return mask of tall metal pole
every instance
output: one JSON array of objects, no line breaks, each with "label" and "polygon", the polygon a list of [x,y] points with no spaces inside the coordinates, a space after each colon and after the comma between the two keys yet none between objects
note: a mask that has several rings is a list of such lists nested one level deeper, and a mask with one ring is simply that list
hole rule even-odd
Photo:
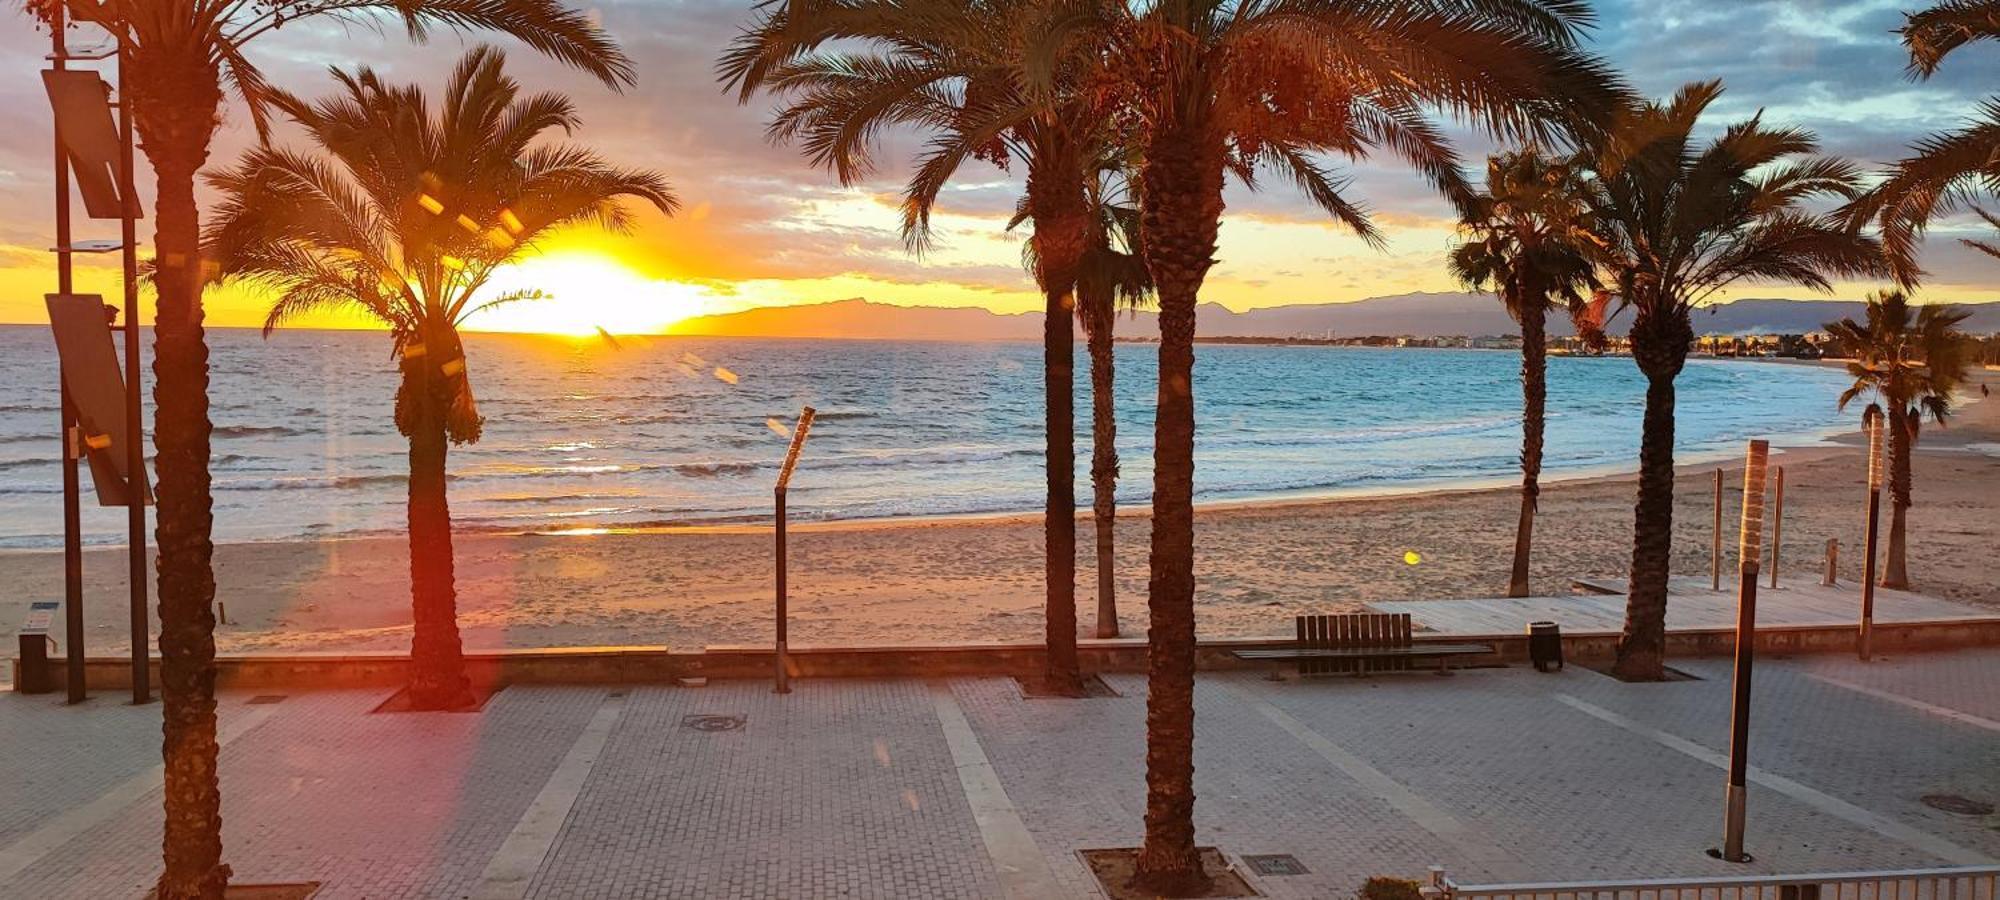
[{"label": "tall metal pole", "polygon": [[[66,682],[68,703],[82,703],[87,697],[84,669],[84,634],[79,475],[76,461],[81,454],[81,441],[75,431],[75,415],[64,371],[59,363],[58,373],[61,384],[60,421],[64,535]],[[54,140],[56,203],[55,207],[58,292],[67,295],[73,291],[70,178],[69,156],[58,132]],[[56,70],[66,69],[65,21],[61,4],[53,4],[51,19],[52,44],[51,65]]]},{"label": "tall metal pole", "polygon": [[1868,474],[1868,497],[1862,583],[1861,617],[1858,634],[1858,654],[1861,661],[1869,661],[1872,654],[1872,623],[1876,574],[1876,554],[1880,509],[1880,497],[1883,480],[1883,415],[1878,411],[1872,411],[1865,419],[1869,445]]},{"label": "tall metal pole", "polygon": [[775,592],[776,645],[774,654],[775,682],[774,693],[785,694],[790,692],[788,656],[788,598],[787,519],[786,496],[789,480],[795,468],[815,415],[814,407],[805,406],[792,433],[791,441],[774,490],[776,559]]},{"label": "tall metal pole", "polygon": [[1725,800],[1725,838],[1718,857],[1729,862],[1749,862],[1752,858],[1743,850],[1747,799],[1746,777],[1755,639],[1755,611],[1761,553],[1761,530],[1768,456],[1768,441],[1751,441],[1745,471],[1739,531],[1739,603],[1733,676],[1729,764]]},{"label": "tall metal pole", "polygon": [[1785,487],[1785,468],[1779,465],[1776,469],[1775,490],[1775,503],[1772,520],[1771,556],[1769,582],[1771,588],[1776,589],[1778,584],[1780,558],[1782,543],[1782,523],[1784,511]]},{"label": "tall metal pole", "polygon": [[775,506],[776,573],[775,600],[776,637],[775,652],[775,693],[785,694],[790,692],[788,669],[788,626],[786,504],[786,489],[781,485],[774,490]]},{"label": "tall metal pole", "polygon": [[1722,544],[1723,496],[1723,470],[1717,469],[1714,474],[1713,483],[1713,520],[1711,552],[1712,590],[1720,591],[1722,563],[1721,558]]},{"label": "tall metal pole", "polygon": [[140,705],[150,701],[148,579],[145,498],[147,480],[145,465],[141,384],[137,239],[137,196],[135,188],[133,123],[126,92],[125,34],[120,33],[118,38],[117,109],[120,144],[119,193],[123,204],[121,222],[124,302],[124,350],[128,455],[128,570],[131,636],[132,702]]}]

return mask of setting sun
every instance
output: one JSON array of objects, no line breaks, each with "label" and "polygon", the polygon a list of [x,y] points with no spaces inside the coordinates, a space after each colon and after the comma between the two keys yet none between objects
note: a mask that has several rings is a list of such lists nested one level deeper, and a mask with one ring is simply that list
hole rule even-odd
[{"label": "setting sun", "polygon": [[467,322],[467,330],[575,335],[660,333],[676,322],[708,311],[710,291],[698,285],[645,277],[609,256],[592,253],[561,253],[530,259],[496,272],[486,294],[493,297],[510,291],[539,290],[548,298],[505,305],[475,315]]}]

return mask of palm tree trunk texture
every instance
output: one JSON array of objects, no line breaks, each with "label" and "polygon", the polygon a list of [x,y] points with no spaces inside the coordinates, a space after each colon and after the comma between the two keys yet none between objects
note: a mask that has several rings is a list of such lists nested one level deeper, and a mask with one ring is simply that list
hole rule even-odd
[{"label": "palm tree trunk texture", "polygon": [[1221,148],[1192,131],[1159,135],[1148,144],[1154,149],[1142,172],[1144,246],[1158,295],[1160,332],[1149,592],[1149,670],[1147,716],[1147,799],[1144,841],[1135,863],[1134,886],[1165,896],[1198,895],[1211,885],[1195,847],[1193,766],[1194,688],[1195,663],[1193,487],[1195,410],[1192,384],[1196,306],[1200,284],[1212,263],[1221,209]]},{"label": "palm tree trunk texture", "polygon": [[1078,662],[1075,593],[1076,551],[1074,417],[1074,346],[1072,326],[1075,300],[1073,290],[1047,291],[1044,329],[1047,510],[1045,519],[1046,585],[1046,656],[1045,689],[1054,693],[1081,697],[1083,693]]},{"label": "palm tree trunk texture", "polygon": [[[1114,548],[1116,502],[1115,493],[1119,469],[1116,439],[1114,353],[1113,324],[1107,314],[1095,321],[1088,337],[1088,350],[1091,362],[1093,443],[1091,474],[1093,491],[1098,609],[1095,634],[1097,638],[1116,638],[1120,632],[1117,614]],[[1110,307],[1111,300],[1105,297],[1101,308],[1093,297],[1084,301],[1093,316]]]},{"label": "palm tree trunk texture", "polygon": [[1626,681],[1658,681],[1664,677],[1665,620],[1673,527],[1674,478],[1675,380],[1685,361],[1692,330],[1683,317],[1645,315],[1643,311],[1632,332],[1634,358],[1648,380],[1643,423],[1638,490],[1626,620],[1616,652],[1613,674]]},{"label": "palm tree trunk texture", "polygon": [[1888,419],[1890,461],[1889,482],[1891,502],[1891,514],[1884,573],[1880,586],[1891,589],[1908,590],[1910,586],[1906,562],[1906,512],[1912,504],[1912,460],[1914,419],[1910,411],[1901,404],[1891,404]]},{"label": "palm tree trunk texture", "polygon": [[445,381],[437,372],[433,356],[444,356],[445,341],[428,342],[436,352],[413,362],[423,381],[411,387],[416,402],[409,432],[408,520],[413,627],[408,698],[413,709],[463,709],[474,702],[464,670],[461,642],[456,620],[455,573],[446,481],[447,438],[445,416],[446,402],[433,387]]},{"label": "palm tree trunk texture", "polygon": [[208,361],[201,301],[203,279],[194,180],[206,158],[221,99],[216,69],[204,56],[163,52],[132,52],[133,77],[128,82],[140,144],[156,174],[155,243],[158,265],[154,364],[157,583],[164,776],[163,870],[155,889],[162,900],[221,897],[232,871],[222,862],[221,817],[217,763],[212,552],[211,431],[208,397]]},{"label": "palm tree trunk texture", "polygon": [[1523,396],[1522,490],[1513,561],[1507,597],[1525,597],[1529,595],[1529,570],[1534,519],[1537,510],[1544,441],[1547,355],[1545,330],[1546,308],[1532,297],[1520,306],[1523,342],[1521,375]]}]

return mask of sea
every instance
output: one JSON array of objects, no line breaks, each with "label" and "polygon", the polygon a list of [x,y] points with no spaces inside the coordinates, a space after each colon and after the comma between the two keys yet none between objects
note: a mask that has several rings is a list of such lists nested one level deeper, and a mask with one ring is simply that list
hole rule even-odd
[{"label": "sea", "polygon": [[[461,531],[578,531],[762,523],[772,516],[773,488],[801,407],[818,409],[787,497],[792,520],[841,520],[1010,513],[1039,509],[1043,501],[1043,408],[1039,344],[477,334],[466,340],[470,372],[486,424],[482,441],[450,452],[450,503]],[[1198,501],[1350,495],[1515,481],[1520,450],[1520,355],[1504,351],[1200,344],[1196,354]],[[392,420],[396,373],[386,335],[371,332],[211,330],[215,533],[219,541],[267,541],[399,533],[405,516],[406,446]],[[1696,358],[1679,379],[1676,452],[1682,460],[1734,457],[1750,437],[1808,445],[1853,423],[1834,406],[1846,378],[1832,367]],[[0,326],[0,550],[59,547],[62,535],[58,371],[53,341],[45,326]],[[1546,467],[1548,478],[1635,468],[1645,383],[1629,358],[1556,358],[1550,359]],[[1134,343],[1116,347],[1120,504],[1149,500],[1157,347]],[[1090,439],[1088,359],[1077,347],[1077,499],[1088,508]],[[98,508],[85,474],[84,532],[92,545],[124,542],[125,511]]]}]

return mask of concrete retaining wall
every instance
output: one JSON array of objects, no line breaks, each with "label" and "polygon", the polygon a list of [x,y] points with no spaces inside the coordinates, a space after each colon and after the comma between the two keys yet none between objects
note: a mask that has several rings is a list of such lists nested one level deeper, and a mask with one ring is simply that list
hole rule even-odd
[{"label": "concrete retaining wall", "polygon": [[[677,651],[664,647],[533,648],[467,654],[468,677],[480,684],[545,683],[564,684],[669,683],[680,677],[767,678],[773,675],[773,654],[769,647],[712,646],[699,651]],[[860,647],[793,647],[789,656],[795,677],[902,677],[1031,674],[1039,669],[1043,655],[1039,644],[965,643],[924,646]],[[218,686],[239,689],[362,687],[388,687],[402,684],[408,659],[400,653],[225,654],[217,659]],[[1978,646],[2000,646],[2000,618],[1915,623],[1878,623],[1873,641],[1878,652],[1902,652]],[[1758,652],[1781,655],[1856,651],[1856,633],[1853,627],[1793,626],[1759,630]],[[1080,660],[1086,672],[1145,672],[1146,646],[1143,638],[1080,641]],[[1493,656],[1462,658],[1459,665],[1523,663],[1528,659],[1525,634],[1419,636],[1417,642],[1488,643],[1496,648]],[[1712,629],[1669,633],[1668,658],[1733,654],[1734,630]],[[1237,649],[1289,646],[1290,638],[1208,640],[1201,643],[1197,663],[1204,671],[1251,668],[1230,654]],[[130,689],[130,660],[95,657],[86,663],[86,679],[93,692]],[[1565,633],[1565,658],[1585,662],[1610,659],[1617,633]],[[58,691],[63,682],[64,660],[52,660]],[[153,684],[159,683],[155,658]]]}]

